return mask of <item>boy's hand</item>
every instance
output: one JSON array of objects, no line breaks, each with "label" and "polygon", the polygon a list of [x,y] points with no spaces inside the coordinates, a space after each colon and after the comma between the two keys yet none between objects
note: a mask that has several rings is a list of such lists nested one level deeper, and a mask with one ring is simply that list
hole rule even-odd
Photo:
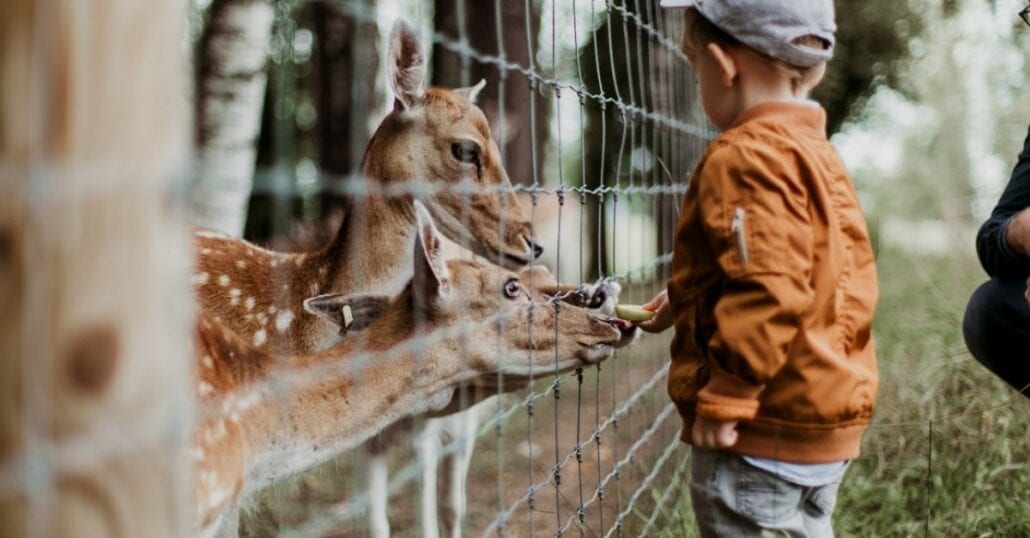
[{"label": "boy's hand", "polygon": [[695,420],[692,431],[692,441],[695,446],[707,449],[718,449],[727,448],[733,446],[737,440],[736,421],[726,422],[718,421],[698,416]]},{"label": "boy's hand", "polygon": [[650,301],[642,306],[643,309],[655,312],[655,316],[649,320],[637,324],[638,327],[646,332],[653,333],[659,333],[665,331],[671,326],[673,321],[668,302],[667,291],[662,291]]}]

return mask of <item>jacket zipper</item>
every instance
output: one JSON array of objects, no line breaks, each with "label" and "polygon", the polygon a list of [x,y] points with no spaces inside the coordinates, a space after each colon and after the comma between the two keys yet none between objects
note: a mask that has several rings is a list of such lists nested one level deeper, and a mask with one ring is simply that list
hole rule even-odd
[{"label": "jacket zipper", "polygon": [[746,210],[742,207],[736,207],[731,226],[731,232],[736,234],[738,250],[741,261],[746,265],[749,261],[749,256],[746,235],[745,218],[746,220]]}]

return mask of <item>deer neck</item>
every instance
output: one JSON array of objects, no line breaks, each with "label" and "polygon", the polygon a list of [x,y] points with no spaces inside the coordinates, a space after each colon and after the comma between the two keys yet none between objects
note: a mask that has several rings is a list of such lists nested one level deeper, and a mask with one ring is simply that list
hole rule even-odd
[{"label": "deer neck", "polygon": [[356,446],[401,419],[443,406],[450,399],[454,385],[474,377],[470,368],[464,367],[451,342],[430,343],[416,353],[388,349],[390,340],[398,341],[414,336],[409,328],[387,326],[367,329],[369,334],[322,353],[306,357],[286,359],[282,367],[290,369],[327,367],[353,361],[354,376],[343,373],[291,392],[286,399],[269,396],[266,403],[253,419],[245,422],[248,450],[253,457],[249,466],[246,490],[250,492],[325,461]]},{"label": "deer neck", "polygon": [[331,263],[328,277],[333,293],[371,293],[394,294],[400,292],[409,279],[413,253],[411,246],[414,236],[414,212],[411,200],[406,198],[387,199],[374,194],[359,201],[352,202],[346,210],[347,214],[335,241],[322,255]]}]

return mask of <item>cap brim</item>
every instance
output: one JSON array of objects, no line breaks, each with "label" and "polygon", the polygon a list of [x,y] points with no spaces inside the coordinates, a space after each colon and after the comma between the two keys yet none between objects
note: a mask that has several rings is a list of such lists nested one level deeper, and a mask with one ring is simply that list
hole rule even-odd
[{"label": "cap brim", "polygon": [[660,5],[663,8],[675,9],[676,8],[687,8],[694,7],[698,4],[697,0],[661,0]]}]

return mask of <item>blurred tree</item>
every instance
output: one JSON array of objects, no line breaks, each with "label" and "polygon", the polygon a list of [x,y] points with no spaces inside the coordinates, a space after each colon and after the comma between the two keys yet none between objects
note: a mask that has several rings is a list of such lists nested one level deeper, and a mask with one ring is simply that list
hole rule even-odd
[{"label": "blurred tree", "polygon": [[192,191],[192,204],[195,224],[216,229],[237,236],[242,235],[255,164],[255,147],[266,84],[266,60],[273,14],[272,6],[266,0],[214,0],[210,7],[197,53],[196,95],[196,141],[199,163],[198,180]]},{"label": "blurred tree", "polygon": [[907,90],[901,83],[905,60],[909,54],[909,40],[922,32],[922,19],[919,12],[922,2],[887,0],[836,0],[838,32],[834,58],[828,65],[825,79],[812,95],[827,109],[829,133],[837,132],[850,115],[859,109],[878,86],[886,85],[902,91]]},{"label": "blurred tree", "polygon": [[[330,2],[321,0],[311,3],[309,15],[315,38],[314,63],[310,86],[315,97],[315,109],[317,113],[318,161],[322,173],[329,176],[329,182],[323,186],[321,215],[325,215],[327,210],[341,205],[336,193],[340,191],[339,179],[357,171],[370,135],[368,126],[370,113],[376,106],[375,83],[379,66],[378,28],[373,24],[356,21],[351,17],[343,14]],[[353,0],[374,14],[376,6],[375,0]]]},{"label": "blurred tree", "polygon": [[[434,85],[449,87],[469,86],[484,78],[487,83],[477,103],[484,111],[494,131],[494,137],[502,151],[505,166],[513,184],[531,185],[536,177],[542,183],[543,152],[549,131],[550,111],[549,101],[550,87],[534,93],[526,76],[516,71],[503,72],[494,64],[486,64],[456,53],[437,43],[432,52],[432,80]],[[540,27],[540,2],[449,0],[435,0],[435,30],[450,39],[459,41],[463,29],[471,48],[482,54],[497,56],[502,46],[506,61],[531,68],[536,63],[530,51],[535,55]],[[496,132],[502,128],[500,98],[503,83],[503,132]],[[502,9],[499,15],[495,9],[498,3]],[[533,170],[534,154],[537,168]]]},{"label": "blurred tree", "polygon": [[[357,170],[370,135],[369,126],[370,113],[377,109],[378,99],[375,89],[379,60],[378,29],[374,23],[358,20],[330,0],[321,0],[303,3],[288,0],[279,3],[273,33],[273,58],[258,147],[258,163],[261,188],[252,194],[245,237],[284,250],[311,250],[321,247],[335,234],[341,203],[342,181]],[[353,0],[351,8],[376,13],[376,0]]]},{"label": "blurred tree", "polygon": [[[601,94],[626,105],[635,105],[649,112],[684,121],[689,117],[697,120],[687,122],[703,128],[704,122],[697,113],[695,88],[689,67],[676,52],[657,44],[644,32],[639,30],[635,19],[658,28],[678,41],[680,20],[675,12],[661,11],[645,0],[630,0],[623,5],[632,17],[615,10],[598,13],[599,23],[583,42],[579,52],[584,89],[591,94]],[[630,184],[670,185],[684,183],[689,176],[690,168],[703,149],[704,140],[694,135],[679,131],[621,110],[616,104],[586,98],[584,105],[587,125],[583,135],[586,146],[582,173],[589,188]],[[588,201],[588,221],[592,227],[591,237],[600,237],[594,274],[607,274],[608,248],[611,237],[603,237],[603,227],[598,228],[615,199],[592,196]],[[652,213],[666,232],[658,237],[658,252],[670,252],[675,218],[678,214],[679,198],[666,195],[641,200],[653,204]],[[630,203],[633,198],[623,197],[618,203]]]}]

